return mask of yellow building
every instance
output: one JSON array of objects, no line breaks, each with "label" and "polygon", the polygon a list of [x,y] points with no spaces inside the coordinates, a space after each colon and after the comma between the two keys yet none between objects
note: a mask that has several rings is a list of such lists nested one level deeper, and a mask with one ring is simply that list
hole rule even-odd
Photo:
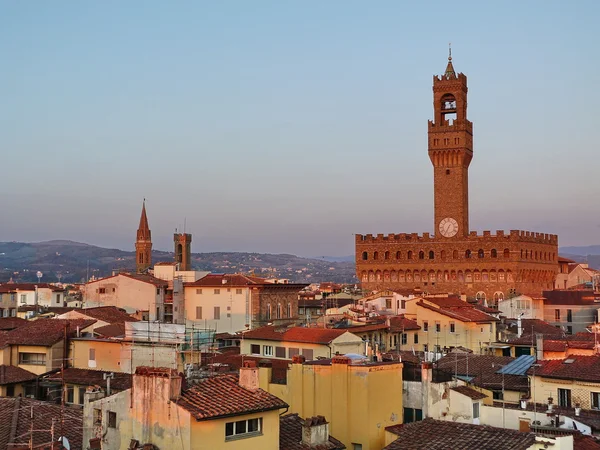
[{"label": "yellow building", "polygon": [[152,444],[161,449],[206,450],[222,449],[243,450],[259,449],[274,450],[279,448],[279,416],[288,406],[284,401],[258,388],[258,368],[248,367],[240,369],[239,383],[235,376],[223,375],[207,378],[187,389],[182,389],[182,380],[175,371],[168,369],[139,367],[133,377],[133,388],[104,398],[101,393],[89,392],[84,407],[84,447],[107,450],[128,449],[133,439],[141,445]]},{"label": "yellow building", "polygon": [[419,343],[418,338],[421,328],[415,320],[408,319],[402,315],[398,316],[387,317],[382,323],[371,323],[363,325],[359,325],[346,328],[346,330],[360,337],[367,344],[371,351],[375,351],[410,350]]},{"label": "yellow building", "polygon": [[250,355],[258,355],[272,358],[291,359],[295,356],[301,355],[307,360],[323,358],[330,358],[335,355],[351,353],[364,354],[364,344],[361,338],[345,329],[339,329],[317,328],[264,326],[244,333],[241,342],[241,354]]},{"label": "yellow building", "polygon": [[410,300],[406,304],[406,317],[416,321],[421,328],[418,334],[418,343],[414,343],[415,351],[426,351],[440,353],[444,348],[465,347],[477,353],[484,353],[492,343],[496,341],[496,324],[499,320],[495,317],[460,299],[451,297],[428,297]]},{"label": "yellow building", "polygon": [[35,382],[37,379],[37,375],[21,368],[8,365],[0,365],[0,397],[14,397],[34,395],[35,393]]},{"label": "yellow building", "polygon": [[288,372],[286,384],[271,383],[271,369],[267,367],[260,367],[260,387],[282,399],[290,405],[290,412],[297,413],[302,417],[321,415],[329,419],[331,433],[349,449],[375,450],[383,447],[385,439],[384,430],[386,426],[402,423],[403,406],[402,401],[402,363],[385,363],[353,362],[349,357],[337,356],[330,360],[303,362],[303,358],[296,356]]}]

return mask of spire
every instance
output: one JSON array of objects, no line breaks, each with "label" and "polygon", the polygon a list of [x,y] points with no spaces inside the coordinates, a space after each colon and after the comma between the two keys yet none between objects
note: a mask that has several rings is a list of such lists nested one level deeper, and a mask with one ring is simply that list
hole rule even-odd
[{"label": "spire", "polygon": [[139,226],[137,233],[138,240],[141,239],[150,239],[150,232],[145,205],[145,197],[143,203]]},{"label": "spire", "polygon": [[456,74],[454,70],[452,62],[451,47],[451,43],[449,43],[449,53],[448,62],[444,76],[448,79],[454,79],[456,78]]}]

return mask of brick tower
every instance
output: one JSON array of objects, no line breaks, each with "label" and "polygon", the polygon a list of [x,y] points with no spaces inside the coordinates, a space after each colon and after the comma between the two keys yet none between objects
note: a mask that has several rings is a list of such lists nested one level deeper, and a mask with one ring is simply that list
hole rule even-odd
[{"label": "brick tower", "polygon": [[434,228],[436,238],[445,239],[464,237],[469,234],[468,181],[468,170],[472,157],[473,133],[472,124],[467,118],[467,78],[463,73],[456,74],[452,64],[452,58],[450,53],[445,75],[433,77],[434,109],[434,121],[429,121],[428,134],[428,153],[434,168]]},{"label": "brick tower", "polygon": [[136,269],[137,273],[145,273],[151,265],[152,260],[151,259],[152,246],[151,237],[151,232],[149,228],[145,205],[145,201],[144,199],[140,220],[139,227],[137,231],[137,237],[135,245],[136,253]]},{"label": "brick tower", "polygon": [[185,233],[174,233],[175,258],[175,262],[179,265],[179,271],[187,271],[191,270],[191,249],[192,235]]}]

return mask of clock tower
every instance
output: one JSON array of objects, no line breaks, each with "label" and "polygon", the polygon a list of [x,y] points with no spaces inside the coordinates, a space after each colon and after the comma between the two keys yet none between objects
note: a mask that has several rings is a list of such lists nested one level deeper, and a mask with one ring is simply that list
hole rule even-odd
[{"label": "clock tower", "polygon": [[428,131],[428,153],[434,168],[434,230],[437,238],[466,237],[469,233],[468,194],[468,170],[472,157],[472,124],[467,118],[467,78],[463,73],[455,74],[450,53],[446,70],[443,76],[433,76],[434,120],[429,122]]}]

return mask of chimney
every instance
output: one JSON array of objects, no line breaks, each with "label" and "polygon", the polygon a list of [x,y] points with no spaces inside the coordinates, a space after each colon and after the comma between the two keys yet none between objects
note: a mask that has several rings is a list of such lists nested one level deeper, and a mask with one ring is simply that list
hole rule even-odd
[{"label": "chimney", "polygon": [[544,351],[543,344],[544,340],[543,338],[543,334],[537,332],[536,337],[536,359],[539,360],[543,360],[544,358]]},{"label": "chimney", "polygon": [[523,330],[522,329],[522,321],[521,316],[520,314],[517,320],[517,337],[521,337],[522,335]]},{"label": "chimney", "polygon": [[329,440],[329,424],[322,415],[304,419],[302,426],[302,443],[310,447],[315,447],[325,445]]},{"label": "chimney", "polygon": [[422,362],[421,367],[421,380],[423,383],[426,382],[431,382],[433,377],[433,364],[430,362]]},{"label": "chimney", "polygon": [[240,369],[239,381],[239,385],[244,388],[251,391],[256,391],[259,387],[259,370],[257,366],[255,361],[245,361],[243,365]]}]

